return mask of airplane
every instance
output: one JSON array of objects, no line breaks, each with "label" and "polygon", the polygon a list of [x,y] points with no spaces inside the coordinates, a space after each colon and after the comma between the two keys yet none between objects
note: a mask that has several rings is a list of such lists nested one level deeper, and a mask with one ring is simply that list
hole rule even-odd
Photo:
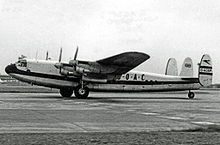
[{"label": "airplane", "polygon": [[108,91],[131,92],[139,92],[143,91],[148,92],[154,91],[158,92],[165,91],[179,91],[188,90],[188,98],[193,99],[195,95],[193,91],[212,84],[212,76],[213,74],[211,57],[207,54],[202,55],[201,61],[198,65],[198,77],[193,77],[193,67],[191,58],[186,58],[183,64],[181,74],[178,76],[176,72],[176,64],[168,62],[168,67],[174,65],[167,71],[171,70],[170,73],[164,74],[158,74],[146,72],[140,72],[130,71],[150,58],[150,55],[140,52],[126,52],[116,55],[95,61],[85,61],[77,60],[78,48],[77,46],[74,58],[68,62],[61,62],[62,54],[62,47],[60,50],[59,60],[57,61],[48,60],[46,56],[46,60],[27,59],[26,57],[21,58],[16,62],[5,67],[6,73],[18,80],[29,83],[33,85],[37,85],[59,89],[62,97],[71,97],[74,91],[75,97],[79,99],[86,99],[88,96],[90,91]]}]

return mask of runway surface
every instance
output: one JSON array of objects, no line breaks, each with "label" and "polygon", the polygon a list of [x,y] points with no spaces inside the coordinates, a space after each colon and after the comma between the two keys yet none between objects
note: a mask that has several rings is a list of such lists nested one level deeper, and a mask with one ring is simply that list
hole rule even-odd
[{"label": "runway surface", "polygon": [[220,91],[211,91],[202,90],[196,91],[196,95],[195,99],[191,100],[187,98],[187,92],[182,92],[178,93],[174,92],[166,93],[91,93],[88,99],[84,100],[81,100],[73,98],[67,99],[63,98],[57,93],[0,93],[0,133],[63,133],[86,132],[138,132],[161,131],[187,130],[206,129],[213,129],[220,130]]}]

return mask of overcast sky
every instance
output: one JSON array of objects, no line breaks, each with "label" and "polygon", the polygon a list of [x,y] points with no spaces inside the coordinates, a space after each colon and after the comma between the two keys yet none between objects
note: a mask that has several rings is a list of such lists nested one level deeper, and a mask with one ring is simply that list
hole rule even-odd
[{"label": "overcast sky", "polygon": [[171,57],[176,57],[180,72],[182,63],[185,57],[190,56],[194,62],[195,75],[197,75],[197,68],[196,64],[200,61],[202,54],[206,53],[210,54],[213,59],[214,69],[214,83],[220,83],[220,1],[218,0],[61,0],[0,0],[0,50],[1,54],[0,69],[0,73],[5,74],[4,69],[7,64],[17,61],[18,56],[22,54],[30,58],[35,58],[37,53],[38,59],[45,59],[46,51],[49,50],[49,55],[54,60],[58,59],[59,50],[62,45],[63,49],[63,60],[67,61],[72,58],[78,44],[79,48],[78,59],[85,60],[96,60],[123,52],[128,51],[138,51],[146,53],[150,55],[151,59],[140,65],[136,70],[160,73],[164,74],[167,60]]}]

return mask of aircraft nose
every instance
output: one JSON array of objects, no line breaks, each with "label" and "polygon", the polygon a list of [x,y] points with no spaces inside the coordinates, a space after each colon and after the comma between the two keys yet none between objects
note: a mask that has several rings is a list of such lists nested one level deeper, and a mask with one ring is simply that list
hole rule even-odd
[{"label": "aircraft nose", "polygon": [[15,64],[11,64],[7,66],[6,65],[5,72],[8,74],[15,72],[16,68]]}]

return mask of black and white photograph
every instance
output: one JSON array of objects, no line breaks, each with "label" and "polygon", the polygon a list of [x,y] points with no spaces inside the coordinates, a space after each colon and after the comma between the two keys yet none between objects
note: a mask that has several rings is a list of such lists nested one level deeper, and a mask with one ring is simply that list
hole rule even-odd
[{"label": "black and white photograph", "polygon": [[214,0],[71,0],[0,0],[0,127],[0,145],[96,145],[146,145],[220,145],[220,24],[220,0]]}]

